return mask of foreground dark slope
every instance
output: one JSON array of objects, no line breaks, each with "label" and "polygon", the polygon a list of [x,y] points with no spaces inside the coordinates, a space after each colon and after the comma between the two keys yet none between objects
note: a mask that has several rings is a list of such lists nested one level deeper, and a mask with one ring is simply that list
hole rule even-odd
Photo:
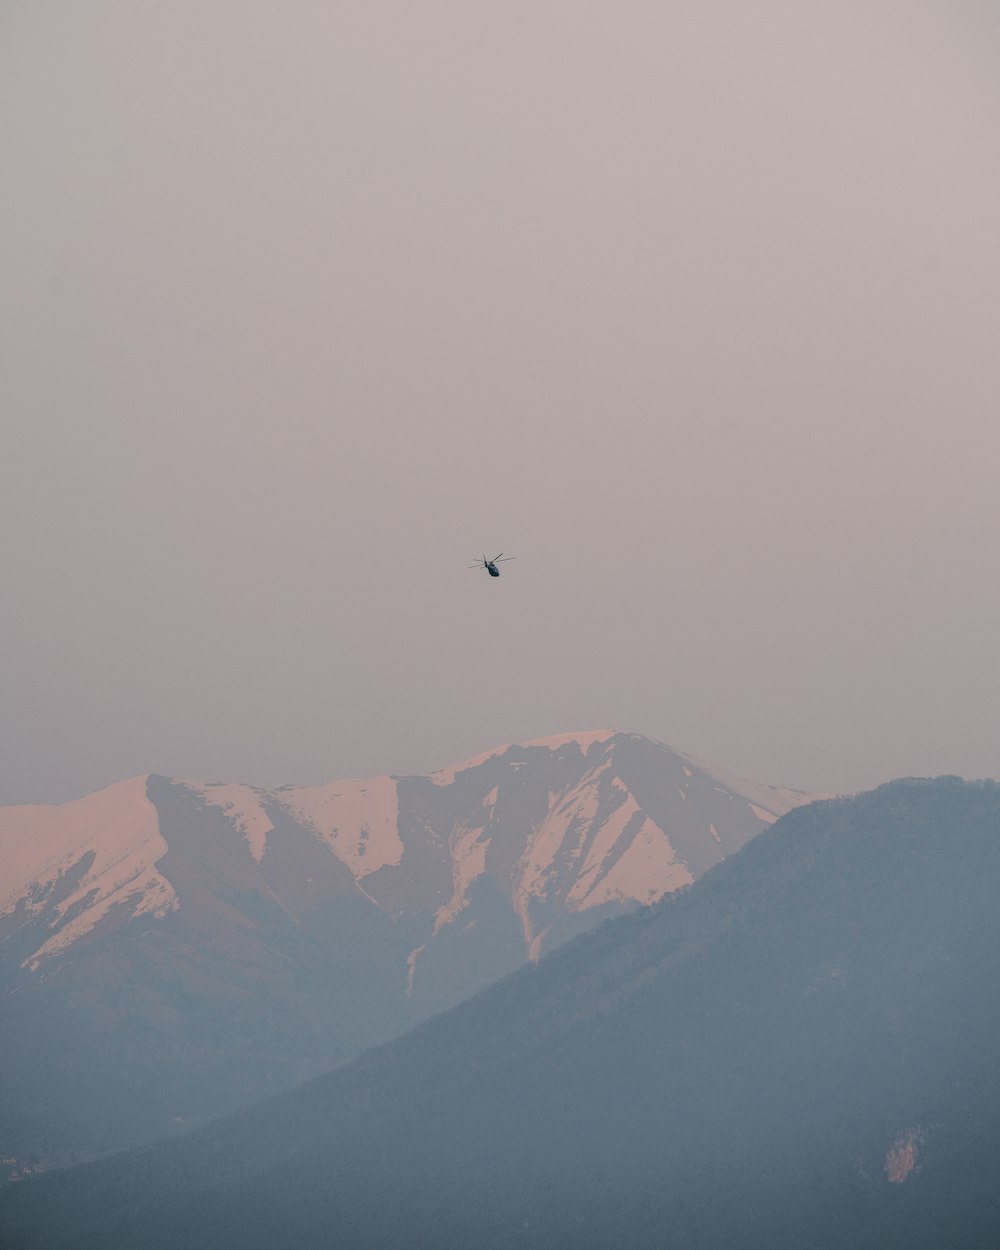
[{"label": "foreground dark slope", "polygon": [[817,804],[791,813],[680,897],[606,925],[470,1002],[340,1071],[189,1138],[7,1191],[2,1205],[5,1250],[103,1247],[436,1247],[826,1247],[991,1248],[999,1244],[1000,1092],[998,958],[1000,954],[1000,787],[942,779],[896,783],[856,799]]}]

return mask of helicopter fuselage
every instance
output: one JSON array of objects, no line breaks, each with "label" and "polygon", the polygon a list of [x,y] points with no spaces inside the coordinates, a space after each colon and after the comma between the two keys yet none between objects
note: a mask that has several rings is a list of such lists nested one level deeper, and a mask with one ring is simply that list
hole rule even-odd
[{"label": "helicopter fuselage", "polygon": [[491,559],[484,556],[468,567],[473,568],[484,568],[491,577],[498,578],[501,572],[498,565],[503,561],[516,558],[512,556],[504,556],[502,552]]}]

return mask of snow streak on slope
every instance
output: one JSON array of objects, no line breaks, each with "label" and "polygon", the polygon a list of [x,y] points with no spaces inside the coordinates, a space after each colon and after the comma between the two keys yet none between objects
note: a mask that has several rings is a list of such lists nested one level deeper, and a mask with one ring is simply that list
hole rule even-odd
[{"label": "snow streak on slope", "polygon": [[266,793],[255,788],[237,783],[206,783],[184,782],[188,789],[200,795],[211,805],[222,808],[235,827],[241,831],[256,862],[260,864],[266,851],[267,835],[273,831],[274,825],[263,807],[262,796]]},{"label": "snow streak on slope", "polygon": [[160,832],[157,812],[146,796],[146,777],[139,777],[110,787],[72,803],[55,806],[24,806],[0,808],[0,864],[4,893],[0,901],[0,914],[12,911],[25,898],[27,910],[38,912],[53,908],[48,924],[53,933],[26,962],[34,969],[43,957],[57,953],[97,926],[113,907],[123,906],[131,917],[149,913],[161,917],[178,905],[173,887],[154,867],[166,852],[168,847]]},{"label": "snow streak on slope", "polygon": [[[467,893],[470,885],[478,877],[486,872],[486,858],[491,839],[485,835],[485,824],[469,826],[459,823],[450,839],[450,847],[452,864],[453,892],[448,902],[437,911],[433,931],[435,935],[445,925],[453,922],[468,905]],[[491,808],[496,801],[497,788],[495,787],[484,803]]]}]

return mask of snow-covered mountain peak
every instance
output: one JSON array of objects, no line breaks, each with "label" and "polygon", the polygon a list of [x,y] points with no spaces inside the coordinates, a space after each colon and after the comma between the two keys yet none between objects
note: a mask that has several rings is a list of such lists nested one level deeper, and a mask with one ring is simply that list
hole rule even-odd
[{"label": "snow-covered mountain peak", "polygon": [[[722,779],[697,761],[640,735],[605,729],[508,744],[429,776],[387,776],[267,789],[236,783],[138,777],[59,807],[0,807],[0,976],[5,1016],[18,1011],[22,1036],[45,1040],[49,1060],[23,1051],[8,1066],[39,1070],[21,1109],[30,1118],[44,1089],[58,1102],[78,1098],[78,1088],[67,1093],[65,1072],[85,1072],[102,1099],[88,1104],[88,1119],[103,1123],[105,1094],[121,1085],[125,1121],[145,1116],[143,1132],[165,1132],[175,1119],[217,1113],[319,1073],[473,994],[608,917],[654,902],[701,876],[805,795]],[[167,1070],[171,1064],[186,1074],[179,1084]],[[136,1088],[143,1088],[143,1112],[136,1111]]]},{"label": "snow-covered mountain peak", "polygon": [[458,774],[479,767],[493,759],[501,758],[512,751],[540,748],[555,751],[569,745],[577,745],[584,754],[594,743],[607,742],[616,736],[618,731],[609,728],[579,733],[559,735],[529,740],[523,743],[508,743],[491,749],[460,763],[436,770],[428,776],[437,785],[451,785]]},{"label": "snow-covered mountain peak", "polygon": [[534,958],[560,938],[569,918],[608,910],[652,903],[693,879],[807,796],[773,787],[721,780],[694,759],[642,736],[607,728],[507,744],[425,777],[377,777],[271,790],[235,783],[135,778],[66,805],[0,809],[1,912],[34,919],[38,940],[24,963],[32,967],[84,939],[144,916],[156,918],[215,899],[220,915],[229,913],[232,898],[260,894],[294,920],[348,892],[390,916],[420,917],[428,942],[476,921],[476,901],[496,896],[516,919],[527,954]]}]

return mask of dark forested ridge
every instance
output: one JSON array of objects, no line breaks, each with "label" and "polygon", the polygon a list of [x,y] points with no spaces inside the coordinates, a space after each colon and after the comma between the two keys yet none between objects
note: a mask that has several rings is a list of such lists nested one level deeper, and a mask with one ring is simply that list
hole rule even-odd
[{"label": "dark forested ridge", "polygon": [[1000,1058],[995,1040],[1000,1036],[1000,786],[945,779],[896,782],[866,795],[798,808],[680,895],[598,929],[414,1032],[333,1074],[186,1138],[16,1187],[0,1195],[3,1250],[192,1247],[494,1248],[720,1247],[988,1250],[1000,1243]]}]

